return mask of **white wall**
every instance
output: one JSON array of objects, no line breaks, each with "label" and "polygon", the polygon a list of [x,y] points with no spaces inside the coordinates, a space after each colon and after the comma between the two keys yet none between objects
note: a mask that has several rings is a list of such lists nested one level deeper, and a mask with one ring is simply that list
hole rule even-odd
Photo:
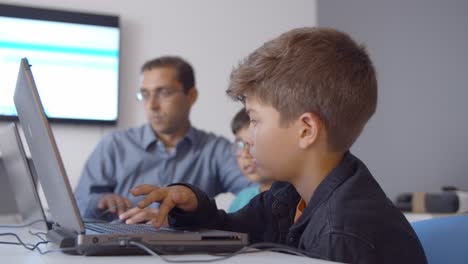
[{"label": "white wall", "polygon": [[[78,125],[53,125],[53,130],[72,184],[74,187],[86,158],[103,135],[113,129],[130,127],[142,124],[145,120],[141,108],[134,98],[138,86],[139,70],[142,63],[151,58],[168,54],[181,55],[193,64],[196,72],[197,84],[200,95],[191,115],[192,123],[197,127],[230,137],[229,121],[240,106],[230,101],[225,95],[230,71],[239,60],[266,41],[285,31],[295,27],[316,25],[316,0],[231,0],[227,1],[213,0],[186,1],[178,0],[137,0],[133,1],[117,0],[18,0],[0,2],[5,3],[100,13],[116,15],[120,16],[122,29],[120,87],[120,120],[117,127],[109,127]],[[0,127],[5,125],[4,121]]]},{"label": "white wall", "polygon": [[323,26],[332,26],[347,32],[366,44],[377,69],[379,85],[379,95],[378,110],[354,148],[354,152],[365,161],[389,197],[394,198],[398,194],[403,192],[426,191],[430,192],[439,191],[442,185],[451,185],[468,189],[468,88],[468,48],[468,1],[458,0],[395,0],[391,1],[377,0],[356,0],[352,1],[330,0],[319,0],[318,5],[318,25]]}]

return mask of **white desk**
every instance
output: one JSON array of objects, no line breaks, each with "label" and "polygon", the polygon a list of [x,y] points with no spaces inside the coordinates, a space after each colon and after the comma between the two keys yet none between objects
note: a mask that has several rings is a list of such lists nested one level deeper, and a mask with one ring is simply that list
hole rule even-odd
[{"label": "white desk", "polygon": [[[0,244],[0,263],[5,264],[80,264],[85,263],[114,264],[118,263],[147,264],[168,263],[156,257],[150,256],[117,256],[113,257],[91,256],[79,256],[69,255],[59,252],[54,252],[44,255],[40,255],[37,251],[32,252],[18,245],[8,245]],[[333,263],[326,261],[272,252],[258,252],[238,255],[229,259],[216,262],[221,264],[230,263],[248,264],[251,263],[259,264],[286,263]],[[0,228],[0,233],[12,232],[18,234],[22,240],[27,243],[36,243],[40,241],[37,237],[32,236],[28,234],[28,230],[36,231],[29,228],[19,229],[7,228]],[[205,259],[213,258],[213,256],[205,255],[180,255],[176,256],[167,256],[168,258],[180,260]],[[10,237],[0,236],[0,241],[18,242],[14,237]],[[41,249],[48,249],[55,248],[54,245],[40,245]]]},{"label": "white desk", "polygon": [[461,215],[466,215],[466,213],[459,213],[455,214],[451,213],[419,213],[405,212],[404,215],[410,223],[424,220],[433,219],[431,218],[447,217]]}]

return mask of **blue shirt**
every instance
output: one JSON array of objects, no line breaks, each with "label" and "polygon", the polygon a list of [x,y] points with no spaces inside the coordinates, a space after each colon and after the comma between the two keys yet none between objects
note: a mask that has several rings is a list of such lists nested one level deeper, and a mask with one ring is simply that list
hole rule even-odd
[{"label": "blue shirt", "polygon": [[[237,164],[235,154],[232,150],[231,143],[226,139],[191,127],[183,139],[178,143],[173,151],[168,151],[162,142],[158,140],[150,125],[146,124],[141,127],[111,133],[100,142],[87,161],[83,170],[75,192],[75,197],[81,213],[85,218],[105,218],[97,207],[98,203],[104,194],[111,192],[128,198],[135,206],[144,197],[133,197],[129,192],[133,187],[143,184],[162,186],[177,182],[183,182],[195,185],[202,189],[211,197],[223,192],[237,192],[249,185],[249,181],[242,174]],[[158,207],[156,203],[151,207]]]},{"label": "blue shirt", "polygon": [[250,202],[250,200],[260,193],[260,187],[257,185],[253,185],[255,186],[248,187],[239,192],[231,204],[228,210],[228,213],[232,213],[237,211],[242,208]]}]

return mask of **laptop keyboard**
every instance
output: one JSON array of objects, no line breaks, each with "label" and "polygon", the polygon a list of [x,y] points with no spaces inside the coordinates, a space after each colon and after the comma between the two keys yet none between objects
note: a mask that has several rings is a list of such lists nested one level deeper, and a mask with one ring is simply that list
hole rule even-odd
[{"label": "laptop keyboard", "polygon": [[118,233],[147,233],[170,232],[181,232],[174,229],[163,227],[156,229],[153,225],[147,224],[130,224],[118,223],[114,224],[108,223],[86,223],[85,225],[86,229],[92,230],[92,231],[100,233],[109,233],[113,234]]}]

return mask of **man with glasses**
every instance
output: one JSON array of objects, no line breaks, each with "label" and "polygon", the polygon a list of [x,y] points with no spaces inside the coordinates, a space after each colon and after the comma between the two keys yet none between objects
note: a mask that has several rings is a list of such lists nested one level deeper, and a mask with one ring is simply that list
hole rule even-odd
[{"label": "man with glasses", "polygon": [[166,56],[147,61],[142,67],[142,76],[141,87],[137,94],[137,99],[142,103],[148,122],[141,127],[115,132],[104,138],[98,145],[87,161],[75,192],[77,203],[83,217],[96,219],[113,220],[118,218],[129,224],[149,221],[158,212],[156,203],[146,210],[135,207],[140,200],[130,195],[129,190],[138,185],[145,184],[165,186],[175,182],[186,182],[200,187],[212,197],[223,192],[237,192],[249,185],[249,181],[243,176],[236,163],[236,159],[230,143],[225,139],[192,127],[189,118],[190,111],[198,96],[193,69],[190,64],[178,57]]}]

